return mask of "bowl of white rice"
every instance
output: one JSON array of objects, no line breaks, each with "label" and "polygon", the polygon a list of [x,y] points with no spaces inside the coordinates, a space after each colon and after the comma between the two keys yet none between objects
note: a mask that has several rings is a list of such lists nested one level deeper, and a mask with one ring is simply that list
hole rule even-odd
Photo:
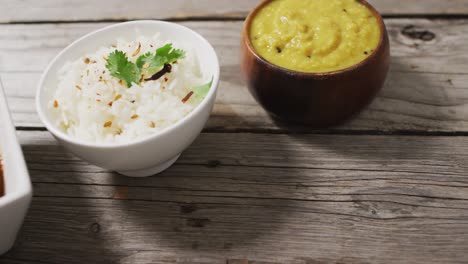
[{"label": "bowl of white rice", "polygon": [[220,72],[219,62],[216,53],[210,43],[196,32],[178,24],[160,21],[135,21],[112,25],[89,34],[76,41],[66,48],[50,63],[40,80],[36,100],[39,117],[49,131],[71,152],[95,165],[129,176],[142,177],[154,175],[170,167],[180,155],[198,136],[209,118],[215,101]]}]

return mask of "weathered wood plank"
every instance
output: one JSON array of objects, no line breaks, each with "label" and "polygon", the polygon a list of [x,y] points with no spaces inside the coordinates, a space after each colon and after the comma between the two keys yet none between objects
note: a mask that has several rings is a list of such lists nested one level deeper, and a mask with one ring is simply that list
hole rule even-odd
[{"label": "weathered wood plank", "polygon": [[[135,3],[123,0],[104,1],[80,0],[69,0],[65,1],[55,0],[43,0],[39,2],[32,0],[4,0],[3,6],[6,6],[5,10],[15,10],[15,12],[4,12],[0,18],[0,23],[11,22],[63,21],[77,21],[90,20],[94,21],[105,20],[159,19],[182,19],[205,18],[244,18],[254,6],[261,1],[242,0],[234,2],[227,0],[200,0],[196,1],[184,0],[173,0],[162,3],[149,0],[141,0]],[[373,4],[385,15],[460,15],[468,14],[468,3],[464,0],[415,0],[411,1],[397,0],[368,0]]]},{"label": "weathered wood plank", "polygon": [[[396,131],[400,130],[423,131],[464,132],[468,131],[468,59],[466,55],[468,51],[468,20],[387,19],[391,39],[393,60],[391,73],[385,88],[374,103],[355,120],[338,129],[355,130],[375,130]],[[101,23],[84,24],[34,25],[0,25],[0,72],[12,108],[15,121],[18,126],[41,126],[34,109],[33,97],[40,73],[46,65],[62,48],[83,34],[106,25]],[[291,126],[286,127],[275,123],[256,103],[248,92],[240,76],[238,53],[241,22],[189,22],[184,24],[202,33],[213,43],[221,59],[222,75],[220,91],[214,113],[208,125],[209,130],[231,131],[274,130],[292,130]],[[429,30],[437,36],[433,41],[423,41],[401,33],[402,29],[413,24],[417,30]],[[298,126],[295,130],[308,130]]]},{"label": "weathered wood plank", "polygon": [[[284,135],[280,134],[218,133],[203,133],[179,160],[179,164],[216,167],[220,165],[233,166],[259,167],[311,169],[347,169],[351,170],[361,168],[388,173],[394,170],[408,173],[412,171],[421,174],[443,174],[445,178],[451,175],[465,177],[465,171],[468,167],[466,161],[468,154],[465,150],[468,148],[468,137],[394,136],[317,135],[303,134]],[[32,156],[31,162],[40,162],[44,159],[48,158],[67,163],[72,162],[77,165],[88,164],[70,156],[64,156],[60,147],[47,131],[19,131],[21,142],[26,150],[30,151]],[[89,182],[87,183],[105,184],[105,182]],[[89,173],[98,173],[103,172],[94,170]],[[53,169],[52,165],[46,168]],[[408,170],[403,170],[404,165]]]},{"label": "weathered wood plank", "polygon": [[441,219],[427,220],[410,218],[390,220],[379,220],[342,215],[332,204],[325,205],[327,211],[321,211],[321,206],[311,202],[309,208],[302,208],[294,203],[273,200],[241,205],[217,204],[199,204],[195,212],[182,213],[181,206],[175,203],[142,201],[125,201],[102,199],[75,199],[52,197],[37,197],[34,201],[19,239],[17,245],[5,258],[23,258],[22,264],[39,258],[46,263],[223,263],[228,259],[244,258],[253,262],[284,263],[461,263],[467,258],[466,230],[468,226],[466,214],[457,219]]},{"label": "weathered wood plank", "polygon": [[292,135],[204,133],[170,170],[156,177],[141,179],[125,178],[90,165],[64,152],[47,132],[23,132],[19,134],[35,187],[35,198],[16,247],[0,261],[4,263],[32,263],[39,258],[46,263],[245,263],[292,263],[461,263],[468,258],[468,168],[466,164],[468,141],[467,137],[369,136]]}]

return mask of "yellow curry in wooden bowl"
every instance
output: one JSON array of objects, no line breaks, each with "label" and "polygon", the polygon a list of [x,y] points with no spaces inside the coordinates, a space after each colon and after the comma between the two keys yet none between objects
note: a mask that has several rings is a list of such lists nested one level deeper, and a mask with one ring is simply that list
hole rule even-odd
[{"label": "yellow curry in wooden bowl", "polygon": [[383,85],[388,71],[390,58],[389,43],[386,28],[380,15],[370,4],[363,0],[266,0],[254,9],[245,22],[242,40],[242,70],[250,90],[259,103],[271,114],[284,120],[303,123],[320,127],[340,124],[362,110],[373,98]]}]

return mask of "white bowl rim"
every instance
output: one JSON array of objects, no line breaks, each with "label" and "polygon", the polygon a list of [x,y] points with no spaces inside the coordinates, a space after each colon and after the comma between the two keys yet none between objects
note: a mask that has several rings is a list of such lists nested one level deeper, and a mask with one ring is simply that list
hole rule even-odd
[{"label": "white bowl rim", "polygon": [[[40,79],[36,94],[36,108],[40,119],[45,126],[53,135],[66,142],[86,147],[108,149],[114,149],[148,143],[154,139],[170,133],[178,128],[188,120],[204,109],[212,98],[216,94],[220,76],[220,71],[219,60],[216,52],[212,45],[201,35],[188,27],[175,23],[157,20],[135,20],[137,21],[132,21],[114,24],[91,32],[76,40],[60,52],[47,66]],[[87,39],[100,33],[117,27],[121,27],[139,24],[150,24],[166,26],[168,25],[180,28],[195,35],[199,40],[207,45],[214,56],[215,60],[215,71],[213,75],[212,85],[208,94],[198,106],[186,116],[174,124],[167,127],[149,136],[140,139],[136,139],[128,142],[120,143],[96,143],[74,138],[61,131],[51,124],[42,109],[41,104],[41,99],[45,78],[54,64],[72,48],[88,40]]]},{"label": "white bowl rim", "polygon": [[0,131],[6,134],[13,142],[9,149],[6,149],[6,146],[1,146],[0,151],[4,153],[8,152],[9,159],[10,158],[16,159],[15,166],[19,174],[14,176],[24,183],[22,186],[17,187],[15,191],[10,191],[6,190],[6,183],[11,176],[7,179],[7,175],[5,171],[5,167],[3,167],[3,178],[2,180],[5,188],[3,196],[0,196],[0,209],[5,206],[13,203],[16,201],[25,197],[32,198],[32,188],[31,181],[24,157],[18,138],[15,127],[12,121],[11,114],[9,110],[6,94],[3,87],[1,77],[0,80],[0,120],[5,117],[3,125],[4,130],[0,129]]}]

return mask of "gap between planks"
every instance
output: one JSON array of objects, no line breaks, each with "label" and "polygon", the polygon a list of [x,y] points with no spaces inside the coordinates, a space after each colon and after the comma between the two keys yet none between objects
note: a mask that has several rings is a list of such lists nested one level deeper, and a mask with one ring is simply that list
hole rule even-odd
[{"label": "gap between planks", "polygon": [[[245,133],[258,134],[270,134],[299,135],[335,135],[370,136],[415,136],[432,137],[436,136],[445,137],[468,137],[468,131],[456,131],[452,132],[448,131],[423,131],[401,130],[390,131],[372,130],[360,130],[332,129],[334,128],[320,130],[312,128],[302,127],[299,129],[274,129],[252,128],[236,129],[214,128],[206,127],[208,128],[203,129],[202,133],[218,133],[241,134]],[[44,127],[31,127],[17,126],[16,131],[35,131],[40,132],[49,131]]]},{"label": "gap between planks", "polygon": [[[138,19],[98,19],[94,20],[90,19],[91,20],[52,20],[22,21],[0,22],[0,25],[29,25],[52,24],[69,24],[92,23],[120,23],[133,21]],[[438,20],[449,20],[468,19],[468,14],[389,14],[385,14],[381,16],[385,19],[415,19]],[[174,22],[241,22],[245,20],[247,16],[240,16],[238,17],[190,17],[172,18],[162,19],[163,21]]]}]

